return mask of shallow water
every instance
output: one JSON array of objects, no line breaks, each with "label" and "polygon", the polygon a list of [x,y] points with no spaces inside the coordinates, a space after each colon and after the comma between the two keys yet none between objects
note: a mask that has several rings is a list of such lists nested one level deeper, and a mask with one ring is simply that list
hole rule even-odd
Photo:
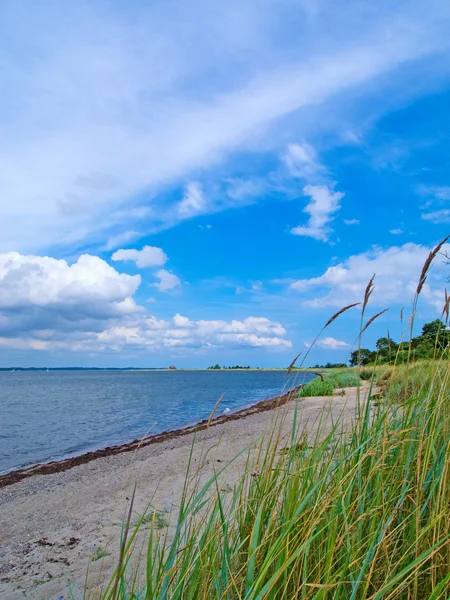
[{"label": "shallow water", "polygon": [[284,371],[45,371],[35,372],[0,372],[0,473],[23,466],[79,454],[88,451],[126,442],[150,434],[178,428],[208,418],[219,397],[224,394],[217,415],[226,409],[234,411],[278,394],[290,386],[308,381],[314,377],[310,374],[300,374],[294,383],[294,377],[287,378]]}]

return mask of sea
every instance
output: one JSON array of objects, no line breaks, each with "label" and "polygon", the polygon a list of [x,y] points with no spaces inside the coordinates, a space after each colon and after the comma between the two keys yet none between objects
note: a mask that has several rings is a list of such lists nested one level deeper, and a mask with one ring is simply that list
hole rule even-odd
[{"label": "sea", "polygon": [[150,435],[194,424],[209,417],[218,399],[224,394],[215,416],[250,406],[264,399],[274,397],[296,385],[307,382],[315,376],[308,373],[292,373],[287,377],[285,371],[256,370],[197,370],[73,371],[0,371],[0,474],[23,467],[74,456],[113,445],[124,443]]}]

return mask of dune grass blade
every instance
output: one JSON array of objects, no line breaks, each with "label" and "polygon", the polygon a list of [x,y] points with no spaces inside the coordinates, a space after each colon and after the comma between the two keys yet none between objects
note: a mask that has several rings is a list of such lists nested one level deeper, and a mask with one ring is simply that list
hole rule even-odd
[{"label": "dune grass blade", "polygon": [[385,309],[377,313],[370,318],[365,325],[361,331],[361,334],[365,332],[368,328],[376,319],[389,310],[388,308]]},{"label": "dune grass blade", "polygon": [[323,330],[325,329],[332,323],[340,316],[345,312],[350,309],[359,305],[361,303],[357,302],[346,306],[341,309],[331,316],[326,323],[323,328]]},{"label": "dune grass blade", "polygon": [[[372,378],[383,382],[383,391],[376,403],[362,401],[351,428],[324,410],[320,416],[315,431],[301,427],[302,402],[295,408],[292,433],[283,442],[276,428],[247,455],[246,466],[231,491],[224,493],[222,482],[229,472],[227,465],[204,480],[187,476],[182,499],[170,537],[156,527],[156,518],[150,523],[144,568],[139,576],[131,567],[133,533],[129,536],[123,556],[117,595],[118,600],[257,600],[402,600],[443,599],[450,596],[450,372],[448,360],[441,359],[394,367],[373,368]],[[362,383],[357,370],[346,369],[348,380],[356,375],[356,385],[366,385],[364,394],[373,394],[370,383]],[[338,383],[344,375],[337,371],[333,376]],[[104,598],[114,598],[111,590]]]},{"label": "dune grass blade", "polygon": [[289,375],[294,367],[294,366],[298,359],[301,355],[302,353],[300,352],[292,361],[289,366],[287,370],[286,376]]}]

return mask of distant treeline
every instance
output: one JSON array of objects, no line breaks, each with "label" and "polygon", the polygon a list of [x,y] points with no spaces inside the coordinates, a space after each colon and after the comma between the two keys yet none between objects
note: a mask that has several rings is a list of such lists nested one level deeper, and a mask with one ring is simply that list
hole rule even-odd
[{"label": "distant treeline", "polygon": [[397,343],[391,337],[382,337],[377,340],[376,345],[376,350],[370,350],[366,348],[362,348],[351,353],[350,360],[350,366],[377,364],[402,364],[412,360],[431,359],[440,354],[447,348],[450,342],[450,331],[440,319],[437,319],[423,325],[421,334],[410,341]]},{"label": "distant treeline", "polygon": [[253,368],[249,366],[242,366],[238,365],[232,366],[225,367],[227,366],[222,366],[222,367],[218,364],[215,365],[207,367],[208,370],[218,370],[237,369],[249,369]]},{"label": "distant treeline", "polygon": [[346,363],[334,363],[328,362],[324,365],[321,365],[317,364],[313,367],[311,368],[318,369],[326,369],[339,368],[343,368],[347,367]]}]

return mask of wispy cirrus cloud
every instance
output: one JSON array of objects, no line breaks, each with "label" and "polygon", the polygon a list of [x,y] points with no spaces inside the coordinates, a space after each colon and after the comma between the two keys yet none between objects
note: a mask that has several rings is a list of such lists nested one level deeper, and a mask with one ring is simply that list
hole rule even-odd
[{"label": "wispy cirrus cloud", "polygon": [[310,181],[324,175],[325,169],[323,165],[319,162],[315,149],[305,141],[301,143],[292,143],[288,145],[284,159],[289,170],[292,175]]},{"label": "wispy cirrus cloud", "polygon": [[450,223],[450,209],[441,209],[425,213],[422,214],[422,220],[430,221],[435,224]]},{"label": "wispy cirrus cloud", "polygon": [[192,216],[199,215],[203,213],[207,207],[207,201],[204,195],[201,184],[197,182],[191,182],[187,185],[184,197],[177,206],[176,209],[181,218],[188,218]]},{"label": "wispy cirrus cloud", "polygon": [[[0,179],[3,199],[0,214],[4,229],[0,249],[20,248],[31,249],[50,244],[84,243],[98,236],[104,245],[116,210],[152,202],[165,185],[182,181],[195,181],[200,169],[214,168],[234,153],[244,153],[250,147],[271,147],[283,141],[272,124],[293,114],[292,127],[321,128],[320,122],[311,125],[302,112],[313,106],[333,104],[347,91],[372,85],[379,76],[400,69],[407,63],[447,47],[448,6],[441,2],[424,3],[417,1],[392,7],[391,3],[358,3],[318,4],[312,13],[307,2],[270,3],[253,0],[244,4],[236,1],[206,9],[203,0],[186,5],[179,0],[169,6],[162,2],[135,6],[128,12],[116,3],[76,3],[62,6],[45,0],[38,5],[30,1],[2,4],[0,22],[9,34],[1,36],[2,53],[7,57],[1,77],[2,88],[9,91],[1,97]],[[137,215],[126,229],[136,230]],[[175,217],[165,220],[165,227],[178,222]],[[146,215],[150,226],[158,211]],[[293,22],[301,23],[300,31],[289,26]],[[49,22],[55,24],[50,33],[45,25]],[[25,42],[32,52],[23,52]]]},{"label": "wispy cirrus cloud", "polygon": [[418,190],[420,195],[425,196],[427,199],[426,205],[423,207],[423,211],[421,216],[423,220],[432,222],[433,224],[450,223],[450,208],[438,208],[443,205],[447,205],[450,198],[450,186],[421,185]]}]

